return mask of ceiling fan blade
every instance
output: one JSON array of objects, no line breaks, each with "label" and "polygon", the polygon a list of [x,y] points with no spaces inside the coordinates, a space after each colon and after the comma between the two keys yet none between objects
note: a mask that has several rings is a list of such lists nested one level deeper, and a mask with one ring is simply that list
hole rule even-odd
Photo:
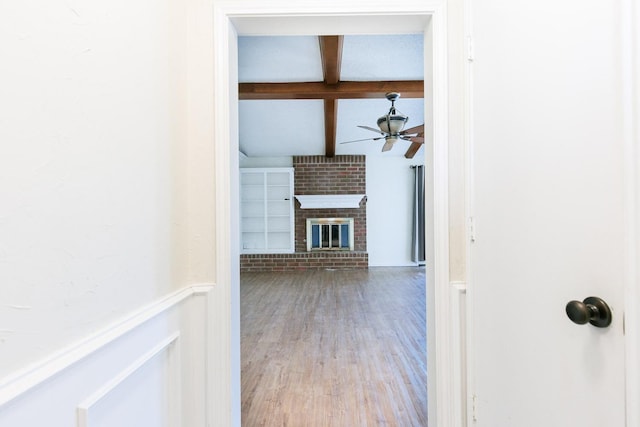
[{"label": "ceiling fan blade", "polygon": [[382,137],[378,137],[376,138],[369,138],[354,140],[350,141],[340,142],[340,144],[343,144],[357,142],[373,140],[372,141],[378,140],[384,138]]},{"label": "ceiling fan blade", "polygon": [[358,125],[358,127],[369,130],[373,131],[382,135],[385,135],[385,133],[381,132],[380,129],[376,129],[368,126]]},{"label": "ceiling fan blade", "polygon": [[423,133],[424,131],[424,124],[417,126],[401,131],[400,134],[404,134]]},{"label": "ceiling fan blade", "polygon": [[393,146],[395,141],[391,140],[387,140],[383,146],[382,148],[382,152],[390,151]]},{"label": "ceiling fan blade", "polygon": [[411,159],[412,158],[413,158],[418,151],[422,146],[422,144],[418,143],[412,143],[405,154],[405,158]]},{"label": "ceiling fan blade", "polygon": [[424,143],[424,139],[423,134],[419,134],[415,136],[407,135],[402,135],[401,134],[400,139],[407,141],[409,141],[415,143],[423,144]]}]

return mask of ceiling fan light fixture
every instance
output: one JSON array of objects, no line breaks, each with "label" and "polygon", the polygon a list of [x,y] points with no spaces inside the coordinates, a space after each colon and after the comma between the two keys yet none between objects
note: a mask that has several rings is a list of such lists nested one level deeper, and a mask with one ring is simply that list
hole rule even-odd
[{"label": "ceiling fan light fixture", "polygon": [[[413,143],[405,156],[410,159],[417,151],[416,145],[424,143],[424,125],[416,126],[410,128],[405,131],[403,130],[409,118],[395,109],[395,102],[401,95],[395,92],[386,93],[386,97],[391,103],[391,107],[386,115],[381,116],[377,121],[377,125],[380,131],[372,127],[360,125],[357,126],[383,135],[375,138],[366,138],[376,141],[384,138],[384,143],[382,148],[382,152],[391,150],[396,142],[400,139]],[[363,140],[347,141],[348,142],[355,142]]]},{"label": "ceiling fan light fixture", "polygon": [[391,107],[386,115],[382,116],[377,120],[377,124],[381,131],[389,135],[398,135],[402,130],[408,119],[408,117],[400,113],[398,113],[395,107],[395,102],[400,96],[400,94],[396,92],[390,92],[386,94],[386,98],[391,102]]},{"label": "ceiling fan light fixture", "polygon": [[388,114],[380,117],[377,121],[377,124],[381,131],[388,134],[395,135],[402,131],[409,117],[399,114]]}]

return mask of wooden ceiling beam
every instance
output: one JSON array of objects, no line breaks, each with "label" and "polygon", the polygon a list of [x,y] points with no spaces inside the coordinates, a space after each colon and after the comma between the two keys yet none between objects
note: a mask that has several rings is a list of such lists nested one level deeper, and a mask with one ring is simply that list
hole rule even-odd
[{"label": "wooden ceiling beam", "polygon": [[[320,36],[319,40],[324,81],[325,85],[334,85],[338,84],[340,80],[343,40],[343,36]],[[336,98],[324,98],[324,118],[325,140],[325,157],[335,157],[336,143],[337,121],[338,117],[337,112],[338,104]]]},{"label": "wooden ceiling beam", "polygon": [[319,38],[322,66],[323,68],[324,82],[328,84],[337,84],[340,80],[341,62],[342,58],[343,36],[320,36]]},{"label": "wooden ceiling beam", "polygon": [[412,80],[410,81],[385,81],[357,82],[351,81],[328,84],[324,82],[280,83],[239,83],[239,100],[307,99],[346,99],[385,98],[385,94],[389,92],[399,92],[403,98],[424,98],[424,80]]},{"label": "wooden ceiling beam", "polygon": [[338,117],[337,110],[337,100],[333,99],[324,99],[325,139],[325,157],[335,157],[336,147],[337,121]]}]

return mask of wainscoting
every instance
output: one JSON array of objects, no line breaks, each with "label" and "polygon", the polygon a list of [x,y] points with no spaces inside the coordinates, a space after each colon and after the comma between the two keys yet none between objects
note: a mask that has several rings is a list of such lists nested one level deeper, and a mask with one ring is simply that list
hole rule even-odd
[{"label": "wainscoting", "polygon": [[90,427],[103,426],[134,427],[149,426],[206,426],[206,389],[204,375],[193,375],[205,372],[207,352],[206,321],[208,295],[212,286],[194,286],[175,292],[75,344],[0,382],[0,426]]}]

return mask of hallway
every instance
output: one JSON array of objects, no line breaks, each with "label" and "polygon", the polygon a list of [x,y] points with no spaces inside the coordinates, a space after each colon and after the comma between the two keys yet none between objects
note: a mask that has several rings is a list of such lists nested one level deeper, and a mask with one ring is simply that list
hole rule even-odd
[{"label": "hallway", "polygon": [[423,267],[376,267],[365,270],[329,270],[271,273],[242,273],[241,280],[242,391],[242,426],[426,426],[427,421],[425,326],[425,272]]}]

